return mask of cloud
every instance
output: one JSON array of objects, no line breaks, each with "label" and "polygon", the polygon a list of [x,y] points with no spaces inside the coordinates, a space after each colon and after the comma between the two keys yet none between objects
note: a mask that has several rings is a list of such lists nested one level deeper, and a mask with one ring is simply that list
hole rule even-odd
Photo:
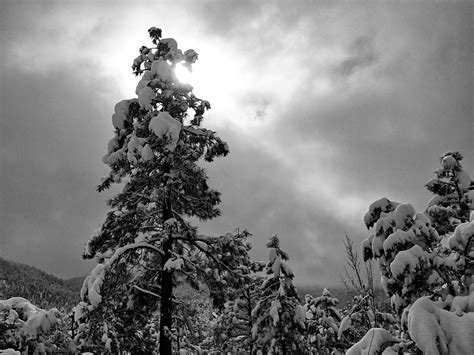
[{"label": "cloud", "polygon": [[[105,196],[97,195],[95,187],[106,170],[99,159],[105,150],[104,136],[109,135],[109,110],[104,108],[96,93],[105,88],[96,82],[83,83],[80,71],[71,74],[69,68],[59,68],[45,76],[39,74],[16,72],[2,73],[2,82],[8,90],[2,90],[1,96],[2,108],[1,200],[2,220],[1,232],[2,238],[1,256],[40,266],[61,276],[73,276],[84,273],[91,265],[80,262],[82,246],[105,215]],[[84,70],[91,70],[85,63],[81,63]]]},{"label": "cloud", "polygon": [[202,23],[206,28],[208,32],[215,33],[221,36],[226,36],[233,37],[238,35],[237,31],[244,31],[252,23],[260,19],[266,6],[264,3],[255,1],[247,0],[239,1],[241,0],[221,1],[218,2],[210,0],[199,4],[193,4],[194,9],[199,13],[198,17],[208,19]]},{"label": "cloud", "polygon": [[288,168],[285,163],[259,147],[241,140],[237,135],[229,137],[228,132],[222,131],[221,136],[226,138],[231,148],[231,154],[227,157],[207,166],[210,178],[210,186],[217,188],[222,194],[222,202],[221,206],[222,216],[201,226],[201,233],[222,234],[230,230],[247,228],[254,235],[253,246],[253,255],[265,262],[267,253],[264,242],[275,232],[281,237],[282,246],[290,255],[290,264],[301,282],[316,282],[314,275],[308,274],[306,270],[310,265],[321,270],[319,277],[326,280],[334,269],[338,267],[339,260],[332,260],[326,253],[332,256],[332,251],[340,247],[344,233],[338,213],[324,207],[317,201],[295,188],[299,172]]},{"label": "cloud", "polygon": [[371,65],[375,62],[377,57],[373,45],[373,38],[366,36],[362,36],[355,39],[353,43],[349,49],[350,53],[349,57],[339,64],[336,70],[336,74],[338,74],[344,77],[353,74],[356,70],[361,70]]},{"label": "cloud", "polygon": [[[282,233],[283,245],[288,242],[299,264],[296,268],[308,283],[314,269],[320,270],[320,280],[334,280],[344,258],[342,242],[345,231],[359,240],[366,234],[361,218],[371,201],[383,196],[412,203],[421,211],[430,196],[422,187],[437,167],[437,156],[450,149],[472,152],[472,77],[470,68],[472,61],[472,45],[468,44],[472,28],[463,7],[446,9],[434,6],[376,7],[367,24],[359,23],[365,9],[359,6],[353,16],[344,7],[323,9],[326,19],[319,12],[313,26],[305,27],[308,17],[303,14],[299,17],[273,23],[260,16],[260,22],[250,17],[247,22],[258,25],[255,33],[265,34],[249,40],[265,45],[245,54],[249,63],[254,63],[255,75],[258,80],[258,92],[249,84],[252,101],[245,96],[237,96],[238,106],[246,110],[249,106],[255,108],[262,97],[269,97],[265,120],[257,124],[230,114],[226,121],[241,120],[237,127],[247,137],[241,140],[237,131],[230,147],[245,145],[250,153],[236,153],[253,157],[245,171],[263,170],[270,176],[284,177],[276,188],[271,182],[261,188],[276,195],[266,197],[287,212],[272,219],[273,232],[294,230],[298,236]],[[252,215],[259,219],[266,213],[252,203],[245,209],[249,217],[241,218],[258,231],[264,230],[261,223],[252,220]],[[229,40],[244,49],[248,32],[243,30]],[[287,30],[267,45],[269,34],[279,33],[275,24]],[[311,211],[313,217],[299,221],[301,210]],[[237,172],[242,165],[237,162],[225,170]],[[305,28],[306,31],[292,31],[291,28]],[[312,233],[303,232],[310,225]],[[235,210],[228,215],[234,216],[240,212]],[[338,256],[329,260],[324,255]],[[241,207],[245,200],[234,204]],[[320,222],[313,226],[312,219]],[[261,164],[270,161],[270,166]]]},{"label": "cloud", "polygon": [[89,267],[80,261],[81,246],[106,215],[105,197],[93,191],[105,168],[100,161],[111,133],[110,115],[116,101],[133,96],[137,80],[128,70],[139,46],[147,43],[147,27],[160,26],[166,36],[174,36],[182,48],[194,48],[201,56],[194,69],[196,95],[210,100],[213,107],[203,123],[230,143],[231,156],[206,165],[212,186],[222,192],[222,216],[201,226],[201,233],[220,234],[238,227],[254,233],[254,257],[266,259],[265,239],[277,232],[283,248],[287,250],[299,283],[338,283],[344,260],[343,240],[345,231],[357,242],[366,236],[361,217],[370,203],[381,196],[412,203],[421,210],[430,196],[421,187],[438,165],[437,156],[450,149],[458,149],[466,155],[465,167],[472,170],[467,160],[472,150],[472,3],[364,3],[213,1],[175,4],[142,2],[109,6],[105,3],[22,3],[2,2],[1,20],[2,42],[1,106],[2,110],[2,212],[2,253],[57,273],[75,277]]}]

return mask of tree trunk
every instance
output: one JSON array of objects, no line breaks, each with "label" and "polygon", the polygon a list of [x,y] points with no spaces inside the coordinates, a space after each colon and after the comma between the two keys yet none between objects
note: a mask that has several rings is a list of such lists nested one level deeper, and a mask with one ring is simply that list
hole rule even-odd
[{"label": "tree trunk", "polygon": [[253,285],[251,280],[247,290],[248,291],[247,295],[248,309],[249,329],[249,335],[252,340],[250,343],[250,354],[252,355],[253,353],[253,346],[252,331],[253,327],[252,312],[253,307],[252,306],[252,289],[251,289]]},{"label": "tree trunk", "polygon": [[[170,235],[163,245],[163,250],[164,254],[161,267],[162,271],[161,290],[160,327],[160,346],[159,350],[161,355],[172,355],[172,340],[171,336],[172,326],[172,310],[173,306],[172,301],[173,281],[172,277],[173,277],[172,271],[165,271],[164,266],[168,260],[172,257],[172,247],[173,241]],[[163,222],[173,217],[171,202],[169,196],[164,199],[163,214]],[[169,173],[171,169],[170,165],[166,164],[163,169],[165,173]]]},{"label": "tree trunk", "polygon": [[172,355],[172,343],[171,339],[172,321],[172,292],[173,288],[172,279],[172,272],[163,270],[164,265],[171,256],[172,239],[168,239],[165,243],[164,248],[164,256],[162,266],[161,296],[160,321],[160,355]]}]

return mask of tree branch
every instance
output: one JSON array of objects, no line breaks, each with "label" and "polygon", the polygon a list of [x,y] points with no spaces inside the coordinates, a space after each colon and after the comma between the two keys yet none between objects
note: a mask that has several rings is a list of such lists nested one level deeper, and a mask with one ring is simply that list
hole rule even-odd
[{"label": "tree branch", "polygon": [[156,297],[161,299],[161,296],[153,292],[140,287],[136,285],[133,285],[132,287],[142,292]]},{"label": "tree branch", "polygon": [[164,255],[163,251],[157,247],[151,244],[144,242],[141,242],[137,243],[133,243],[117,249],[113,256],[107,261],[106,265],[107,267],[111,265],[115,262],[126,252],[136,249],[141,249],[143,248],[152,250],[162,255]]}]

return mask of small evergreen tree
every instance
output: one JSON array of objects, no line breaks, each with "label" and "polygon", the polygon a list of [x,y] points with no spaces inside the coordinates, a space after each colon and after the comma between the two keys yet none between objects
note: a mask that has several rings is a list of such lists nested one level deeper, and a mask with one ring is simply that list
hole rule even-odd
[{"label": "small evergreen tree", "polygon": [[430,217],[434,227],[442,238],[440,250],[447,255],[454,251],[464,264],[463,271],[460,272],[462,279],[462,286],[469,287],[470,282],[465,280],[470,278],[474,273],[474,239],[463,237],[463,231],[468,224],[471,211],[474,210],[474,185],[470,177],[468,172],[464,170],[461,163],[463,157],[459,152],[451,151],[443,154],[440,158],[441,168],[435,171],[436,177],[429,180],[424,186],[435,195],[428,203],[425,211]]},{"label": "small evergreen tree", "polygon": [[123,190],[109,201],[110,211],[101,227],[90,239],[84,253],[84,258],[97,258],[100,262],[85,282],[81,294],[82,302],[76,309],[76,319],[79,324],[78,340],[82,348],[113,352],[122,351],[142,351],[147,349],[144,343],[153,344],[152,335],[143,332],[151,314],[159,309],[159,345],[161,354],[172,354],[173,301],[173,287],[180,282],[187,282],[198,288],[198,279],[210,282],[211,293],[232,283],[241,283],[240,277],[249,273],[247,233],[228,234],[222,237],[207,237],[196,234],[198,229],[185,220],[186,215],[206,221],[219,215],[220,193],[208,187],[206,171],[197,163],[202,158],[209,162],[229,152],[227,144],[212,131],[201,127],[204,113],[210,108],[209,102],[198,98],[192,93],[192,87],[179,81],[175,74],[176,67],[181,64],[190,70],[198,55],[194,50],[181,51],[173,38],[163,39],[161,30],[154,27],[148,30],[154,47],[142,46],[132,68],[135,74],[142,75],[136,89],[137,98],[120,101],[116,106],[112,118],[115,134],[108,144],[108,151],[103,160],[110,168],[110,173],[98,187],[99,192],[107,189],[114,183],[123,183]]},{"label": "small evergreen tree", "polygon": [[320,297],[313,297],[310,295],[306,295],[304,309],[306,312],[306,321],[307,339],[308,347],[311,349],[312,353],[323,354],[330,354],[335,351],[339,344],[337,337],[339,327],[342,317],[339,310],[336,306],[339,302],[339,300],[331,295],[330,291],[326,287]]},{"label": "small evergreen tree", "polygon": [[364,259],[373,257],[377,259],[381,275],[381,284],[385,291],[391,298],[392,305],[397,312],[401,313],[403,309],[419,297],[426,294],[430,294],[434,284],[442,284],[443,280],[434,267],[434,263],[443,263],[446,267],[445,272],[451,276],[455,271],[455,265],[436,255],[439,237],[436,231],[431,225],[429,218],[425,214],[416,212],[412,205],[393,202],[383,198],[373,203],[365,217],[366,223],[368,227],[375,225],[375,234],[363,241]]},{"label": "small evergreen tree", "polygon": [[434,228],[436,229],[440,236],[448,235],[449,233],[453,232],[456,226],[469,220],[469,215],[474,199],[474,186],[471,187],[472,182],[468,172],[464,170],[461,163],[463,157],[459,152],[451,151],[443,154],[440,158],[441,168],[435,171],[436,177],[429,180],[424,186],[435,195],[427,204],[426,211],[430,217]]},{"label": "small evergreen tree", "polygon": [[254,323],[252,330],[252,335],[256,342],[255,347],[258,348],[260,353],[269,354],[280,354],[301,353],[305,351],[305,345],[302,331],[305,329],[305,312],[301,304],[295,288],[292,282],[294,275],[286,262],[289,259],[287,253],[280,249],[278,236],[274,235],[270,239],[267,244],[269,251],[269,260],[266,267],[266,278],[258,290],[258,301],[252,312],[252,316]]}]

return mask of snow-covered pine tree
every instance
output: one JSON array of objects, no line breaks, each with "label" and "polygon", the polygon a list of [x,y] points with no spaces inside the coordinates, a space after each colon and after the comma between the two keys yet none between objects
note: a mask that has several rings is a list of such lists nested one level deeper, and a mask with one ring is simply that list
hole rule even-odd
[{"label": "snow-covered pine tree", "polygon": [[108,151],[103,160],[110,168],[110,172],[98,188],[99,192],[107,189],[114,183],[123,183],[123,190],[109,201],[110,211],[99,230],[89,239],[84,254],[84,258],[97,258],[100,262],[85,282],[81,293],[82,301],[76,308],[76,319],[80,325],[78,336],[84,349],[92,344],[102,346],[102,351],[143,349],[143,342],[152,335],[143,333],[143,326],[154,310],[160,312],[159,334],[160,354],[172,354],[173,288],[176,282],[188,282],[197,287],[199,276],[223,287],[232,282],[240,282],[239,276],[247,273],[249,247],[244,233],[228,234],[222,237],[205,237],[197,234],[197,229],[184,219],[187,215],[205,221],[219,215],[220,193],[208,187],[206,171],[197,163],[202,158],[208,162],[228,154],[228,146],[213,131],[200,127],[206,110],[210,108],[210,103],[192,94],[192,86],[179,81],[175,73],[176,66],[182,65],[190,70],[199,55],[192,49],[182,52],[173,38],[163,39],[160,28],[153,27],[148,30],[154,47],[142,46],[132,68],[136,75],[142,75],[135,91],[138,97],[117,102],[112,118],[115,134],[108,144]]},{"label": "snow-covered pine tree", "polygon": [[[436,256],[436,262],[444,262],[437,255],[437,248],[439,240],[438,232],[431,226],[429,217],[422,213],[417,213],[411,204],[402,204],[383,198],[372,203],[364,218],[367,227],[369,228],[375,225],[374,233],[363,241],[363,252],[365,260],[373,256],[377,260],[381,276],[381,284],[386,293],[391,297],[392,306],[399,314],[407,306],[420,296],[431,293],[434,283],[442,282],[441,277],[432,265]],[[448,264],[445,272],[451,276],[455,273],[454,265]]]},{"label": "snow-covered pine tree", "polygon": [[294,275],[287,263],[288,257],[287,253],[280,249],[279,240],[277,236],[273,235],[266,244],[269,249],[269,260],[266,267],[266,278],[259,289],[257,303],[252,311],[252,316],[254,324],[252,330],[252,337],[256,340],[255,345],[258,354],[281,354],[304,353],[305,349],[304,337],[302,332],[305,328],[305,311],[301,304],[295,288],[293,282]]},{"label": "snow-covered pine tree", "polygon": [[[426,213],[417,213],[410,204],[402,204],[383,198],[372,203],[363,220],[368,228],[375,226],[374,233],[362,242],[364,259],[373,257],[377,259],[381,275],[381,284],[391,299],[393,307],[401,317],[401,324],[423,352],[436,354],[459,353],[460,349],[474,348],[471,337],[464,337],[465,332],[474,334],[474,288],[472,274],[474,227],[470,187],[471,183],[469,175],[458,173],[462,171],[459,162],[462,158],[458,152],[447,152],[441,158],[443,169],[437,172],[438,180],[428,182],[427,187],[438,195],[429,202]],[[392,340],[378,344],[384,346],[393,340],[386,332],[372,328],[372,335],[378,334],[383,338]],[[362,349],[370,339],[365,337],[351,349]],[[453,318],[453,312],[465,316],[462,320]],[[471,211],[471,221],[462,222]],[[434,226],[439,228],[445,237],[441,238]],[[397,344],[395,348],[399,349],[405,344]],[[452,331],[456,328],[460,329],[456,334]],[[434,213],[441,210],[444,214]],[[372,351],[378,351],[374,346]],[[449,234],[457,226],[453,233]]]},{"label": "snow-covered pine tree", "polygon": [[[463,261],[464,265],[463,278],[468,278],[474,274],[474,238],[465,238],[464,228],[468,225],[471,211],[474,210],[474,184],[468,172],[464,170],[461,163],[463,157],[458,151],[451,151],[443,154],[440,158],[441,168],[434,172],[438,176],[429,180],[424,186],[435,195],[428,203],[425,212],[429,215],[434,227],[442,238],[441,245],[447,248],[444,253],[449,254],[454,250]],[[469,281],[466,286],[469,287]]]},{"label": "snow-covered pine tree", "polygon": [[325,288],[320,296],[314,297],[309,294],[305,296],[305,305],[303,306],[306,313],[306,317],[307,343],[312,352],[319,354],[331,354],[337,350],[338,345],[337,335],[342,317],[340,311],[336,306],[340,301],[331,295],[329,289]]},{"label": "snow-covered pine tree", "polygon": [[[467,172],[462,169],[460,162],[462,155],[457,152],[449,152],[440,156],[443,168],[437,171],[438,178],[430,180],[425,186],[437,194],[430,201],[424,213],[416,212],[411,204],[402,204],[383,198],[373,203],[366,214],[364,220],[368,228],[375,226],[374,233],[362,242],[364,260],[373,257],[377,259],[382,276],[381,282],[383,287],[392,298],[392,302],[399,311],[422,295],[433,293],[433,287],[443,285],[451,295],[455,294],[454,281],[464,289],[470,286],[464,284],[463,275],[471,272],[469,252],[472,245],[470,239],[462,238],[460,232],[469,218],[469,213],[474,207],[472,200],[471,180]],[[459,226],[458,233],[450,236],[456,226]],[[458,255],[453,254],[453,249],[457,249]],[[441,236],[435,227],[441,230]]]},{"label": "snow-covered pine tree", "polygon": [[433,227],[436,229],[440,236],[444,236],[454,231],[456,226],[469,220],[469,214],[474,204],[474,185],[471,187],[472,182],[468,172],[464,170],[461,163],[463,157],[458,151],[451,151],[443,154],[440,158],[441,168],[435,171],[436,177],[429,180],[424,186],[434,194],[433,198],[429,201],[426,210],[431,219]]}]

